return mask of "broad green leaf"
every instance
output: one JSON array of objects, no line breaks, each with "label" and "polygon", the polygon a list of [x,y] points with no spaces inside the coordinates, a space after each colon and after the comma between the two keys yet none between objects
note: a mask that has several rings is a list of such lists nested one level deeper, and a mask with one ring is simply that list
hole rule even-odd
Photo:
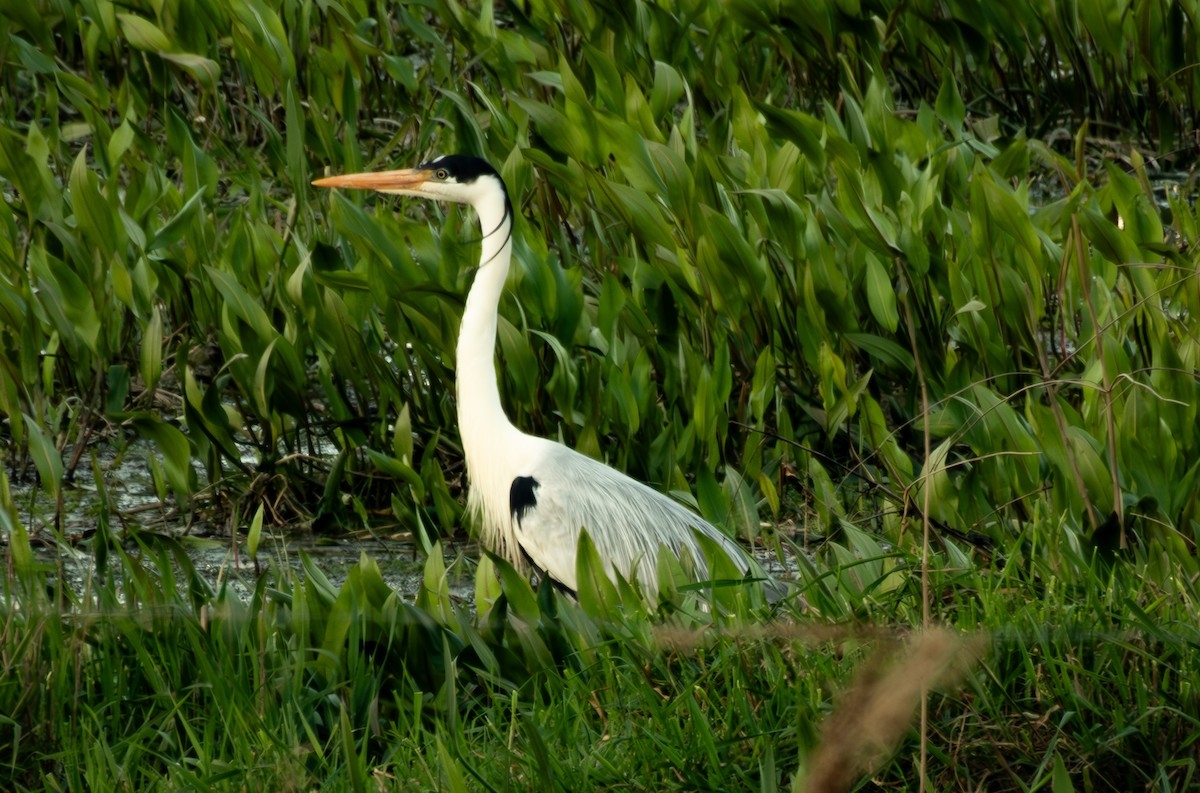
[{"label": "broad green leaf", "polygon": [[1023,248],[1027,259],[1032,262],[1040,262],[1042,254],[1041,245],[1028,213],[1010,190],[991,179],[987,178],[980,181],[982,195],[986,203],[987,218],[1013,237]]},{"label": "broad green leaf", "polygon": [[875,358],[888,365],[912,373],[915,369],[915,363],[911,352],[891,339],[873,334],[848,332],[843,335],[846,341]]},{"label": "broad green leaf", "polygon": [[[9,19],[13,20],[22,28],[31,33],[34,38],[49,45],[46,34],[46,24],[47,20],[44,16],[44,10],[38,5],[22,0],[1,0],[0,5],[0,11]],[[19,41],[20,37],[13,35],[13,39]]]},{"label": "broad green leaf", "polygon": [[407,483],[413,490],[414,495],[419,501],[424,498],[424,483],[420,476],[409,464],[366,447],[364,451],[379,471],[387,475]]},{"label": "broad green leaf", "polygon": [[738,536],[754,541],[760,533],[760,519],[752,486],[733,466],[726,466],[723,486],[730,508],[729,529]]},{"label": "broad green leaf", "polygon": [[228,6],[233,24],[231,30],[233,39],[246,55],[244,62],[251,67],[260,91],[272,95],[289,80],[295,77],[295,63],[288,41],[288,37],[278,13],[261,0],[244,0]]},{"label": "broad green leaf", "polygon": [[479,560],[476,571],[474,592],[475,598],[475,606],[477,617],[483,618],[502,594],[495,566],[490,555],[484,553]]},{"label": "broad green leaf", "polygon": [[70,176],[70,183],[72,203],[78,225],[98,249],[100,255],[107,257],[116,254],[118,247],[118,230],[113,211],[98,189],[95,177],[87,167],[86,161],[87,149],[83,148],[75,159]]},{"label": "broad green leaf", "polygon": [[583,161],[587,161],[587,149],[582,131],[572,124],[562,112],[549,105],[520,97],[515,95],[511,100],[530,117],[540,136],[559,153]]},{"label": "broad green leaf", "polygon": [[190,446],[186,436],[175,427],[168,424],[158,417],[147,413],[137,413],[129,419],[129,423],[143,436],[153,441],[161,452],[168,480],[181,509],[186,509],[194,489],[193,485],[195,474],[191,466]]},{"label": "broad green leaf", "polygon": [[247,536],[247,552],[252,560],[257,558],[257,552],[261,537],[263,527],[264,509],[264,505],[260,503],[251,522]]},{"label": "broad green leaf", "polygon": [[166,51],[172,49],[170,39],[158,26],[143,17],[128,13],[117,13],[117,18],[120,24],[122,32],[129,44],[136,49],[152,52]]},{"label": "broad green leaf", "polygon": [[1127,233],[1094,210],[1089,209],[1080,214],[1079,218],[1084,232],[1090,242],[1110,261],[1116,263],[1136,263],[1143,259],[1136,246]]},{"label": "broad green leaf", "polygon": [[1052,793],[1074,793],[1075,789],[1065,765],[1061,753],[1055,752],[1051,775],[1052,783],[1051,787]]},{"label": "broad green leaf", "polygon": [[42,306],[47,310],[63,338],[74,353],[83,352],[73,345],[80,343],[95,355],[101,353],[99,342],[102,326],[100,316],[87,285],[80,278],[72,268],[60,262],[52,264],[45,259],[44,247],[31,250],[31,268],[39,288],[38,297]]},{"label": "broad green leaf", "polygon": [[451,603],[444,558],[440,543],[434,543],[432,550],[427,557],[423,572],[423,585],[417,599],[417,606],[430,614],[442,624],[451,625],[454,621],[453,607]]},{"label": "broad green leaf", "polygon": [[288,81],[285,92],[286,136],[288,175],[293,185],[297,187],[296,196],[298,201],[304,201],[305,191],[301,188],[309,182],[307,162],[305,155],[305,114],[295,81]]},{"label": "broad green leaf", "polygon": [[581,608],[591,617],[601,620],[609,620],[613,618],[620,607],[620,599],[615,586],[610,579],[607,566],[602,560],[587,531],[580,531],[576,555],[576,590]]},{"label": "broad green leaf", "polygon": [[108,160],[114,169],[134,142],[135,132],[127,117],[113,133],[109,140],[107,148]]},{"label": "broad green leaf", "polygon": [[[14,132],[5,128],[0,128],[0,175],[12,183],[25,203],[27,214],[33,217],[42,217],[47,214],[57,217],[61,212],[61,197],[59,191],[49,191],[42,176],[45,166],[27,152],[27,142]],[[28,137],[41,136],[34,124],[29,130]]]},{"label": "broad green leaf", "polygon": [[953,74],[949,68],[943,71],[941,83],[936,101],[936,113],[955,136],[963,129],[963,125],[966,114],[966,109]]},{"label": "broad green leaf", "polygon": [[1097,3],[1082,3],[1077,10],[1082,28],[1098,46],[1100,51],[1111,57],[1120,57],[1124,48],[1124,23],[1131,0],[1112,0],[1111,2]]},{"label": "broad green leaf", "polygon": [[204,194],[204,189],[199,189],[188,199],[180,210],[164,225],[156,232],[145,249],[149,253],[168,247],[178,242],[189,230],[202,206],[202,201]]},{"label": "broad green leaf", "polygon": [[165,60],[183,69],[204,88],[211,91],[216,89],[220,80],[221,68],[217,62],[199,54],[160,51],[158,55]]},{"label": "broad green leaf", "polygon": [[42,486],[53,499],[57,499],[60,491],[63,474],[63,465],[62,458],[53,440],[36,420],[28,414],[23,415],[30,453],[37,469]]},{"label": "broad green leaf", "polygon": [[670,65],[661,61],[655,61],[654,68],[654,81],[649,99],[651,110],[655,118],[660,118],[672,109],[684,95],[686,90],[686,83],[676,69]]},{"label": "broad green leaf", "polygon": [[[28,531],[15,514],[15,512],[8,503],[0,504],[0,530],[3,530],[8,540],[8,555],[18,580],[28,581],[35,571],[35,558],[33,553]],[[4,477],[4,490],[7,495],[8,490],[6,474],[0,470],[0,477]],[[5,502],[10,501],[6,497]]]},{"label": "broad green leaf", "polygon": [[140,373],[146,390],[152,394],[155,390],[162,372],[162,354],[164,343],[161,313],[158,306],[154,306],[150,320],[143,329],[140,353]]},{"label": "broad green leaf", "polygon": [[123,364],[113,364],[108,367],[105,383],[105,413],[110,416],[120,417],[125,408],[125,404],[130,392],[130,375],[128,367]]},{"label": "broad green leaf", "polygon": [[260,416],[266,417],[271,415],[273,411],[273,406],[269,398],[274,390],[274,380],[269,376],[271,356],[279,337],[275,337],[268,343],[255,368],[252,393],[257,407],[257,411]]},{"label": "broad green leaf", "polygon": [[1097,513],[1098,520],[1104,521],[1112,511],[1114,504],[1113,484],[1109,470],[1100,453],[1100,442],[1079,427],[1068,427],[1068,439],[1074,462],[1085,486],[1087,495]]},{"label": "broad green leaf", "polygon": [[765,102],[756,102],[755,107],[764,117],[772,134],[784,137],[797,146],[811,167],[818,168],[824,165],[826,158],[825,148],[822,141],[827,132],[821,121],[809,115],[788,109],[782,109]]},{"label": "broad green leaf", "polygon": [[502,591],[514,614],[519,618],[533,625],[540,617],[540,609],[535,596],[527,578],[518,573],[508,561],[489,553],[488,554],[499,573]]},{"label": "broad green leaf", "polygon": [[866,274],[865,283],[869,305],[876,320],[889,332],[894,333],[898,326],[899,317],[895,291],[886,270],[874,254],[866,252]]},{"label": "broad green leaf", "polygon": [[392,450],[395,458],[408,465],[412,465],[413,457],[413,444],[412,421],[408,402],[402,406],[395,423],[393,438]]},{"label": "broad green leaf", "polygon": [[776,360],[770,347],[764,347],[756,360],[755,369],[751,383],[750,402],[751,411],[756,421],[762,421],[766,414],[768,406],[772,403],[776,389],[776,373],[777,365]]},{"label": "broad green leaf", "polygon": [[596,188],[607,197],[610,206],[621,218],[622,222],[632,226],[644,243],[670,249],[674,244],[670,229],[663,216],[662,210],[644,193],[629,186],[599,178]]},{"label": "broad green leaf", "polygon": [[262,306],[252,298],[231,274],[207,265],[204,269],[212,283],[224,298],[224,306],[238,318],[249,325],[262,343],[277,338],[277,334],[274,330]]}]

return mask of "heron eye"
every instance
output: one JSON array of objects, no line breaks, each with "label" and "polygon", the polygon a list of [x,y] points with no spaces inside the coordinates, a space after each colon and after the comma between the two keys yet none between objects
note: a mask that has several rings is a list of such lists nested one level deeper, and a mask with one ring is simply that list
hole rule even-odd
[{"label": "heron eye", "polygon": [[435,178],[439,180],[446,180],[448,177],[448,172],[444,169],[438,169],[435,173]]}]

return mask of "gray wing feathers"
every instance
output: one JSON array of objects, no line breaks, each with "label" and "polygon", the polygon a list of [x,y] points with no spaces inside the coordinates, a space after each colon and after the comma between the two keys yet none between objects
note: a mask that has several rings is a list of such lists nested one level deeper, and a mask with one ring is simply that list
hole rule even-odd
[{"label": "gray wing feathers", "polygon": [[603,464],[557,444],[531,474],[538,481],[537,502],[514,527],[520,545],[537,565],[567,587],[575,588],[575,555],[580,529],[586,528],[601,558],[628,580],[636,576],[651,592],[657,588],[657,560],[659,545],[664,545],[678,556],[686,549],[703,572],[706,568],[704,555],[693,534],[693,530],[711,538],[744,573],[752,562],[744,549],[718,529],[664,495]]}]

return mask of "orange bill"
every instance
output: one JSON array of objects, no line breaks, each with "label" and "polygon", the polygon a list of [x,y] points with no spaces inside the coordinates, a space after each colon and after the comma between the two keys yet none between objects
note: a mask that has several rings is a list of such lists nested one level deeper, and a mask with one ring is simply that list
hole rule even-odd
[{"label": "orange bill", "polygon": [[332,188],[367,189],[380,191],[415,190],[427,181],[431,172],[426,169],[405,169],[392,171],[370,172],[326,177],[312,181],[313,186]]}]

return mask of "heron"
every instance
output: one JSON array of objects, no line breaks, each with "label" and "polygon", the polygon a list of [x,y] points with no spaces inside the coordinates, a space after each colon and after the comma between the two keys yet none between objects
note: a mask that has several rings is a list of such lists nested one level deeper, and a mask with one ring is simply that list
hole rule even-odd
[{"label": "heron", "polygon": [[678,557],[689,556],[696,575],[708,577],[711,565],[697,536],[706,537],[745,574],[760,575],[755,561],[743,547],[711,523],[660,492],[603,463],[558,442],[525,433],[512,424],[501,404],[495,361],[498,309],[512,261],[514,220],[512,204],[503,178],[487,161],[470,155],[453,154],[436,157],[413,168],[332,176],[313,181],[319,187],[360,189],[469,205],[477,215],[482,232],[480,261],[465,303],[456,348],[457,415],[468,479],[468,510],[479,522],[481,543],[522,571],[531,569],[569,591],[578,590],[576,556],[581,532],[586,530],[611,580],[619,575],[629,582],[638,581],[647,596],[658,591],[658,552],[662,545]]}]

